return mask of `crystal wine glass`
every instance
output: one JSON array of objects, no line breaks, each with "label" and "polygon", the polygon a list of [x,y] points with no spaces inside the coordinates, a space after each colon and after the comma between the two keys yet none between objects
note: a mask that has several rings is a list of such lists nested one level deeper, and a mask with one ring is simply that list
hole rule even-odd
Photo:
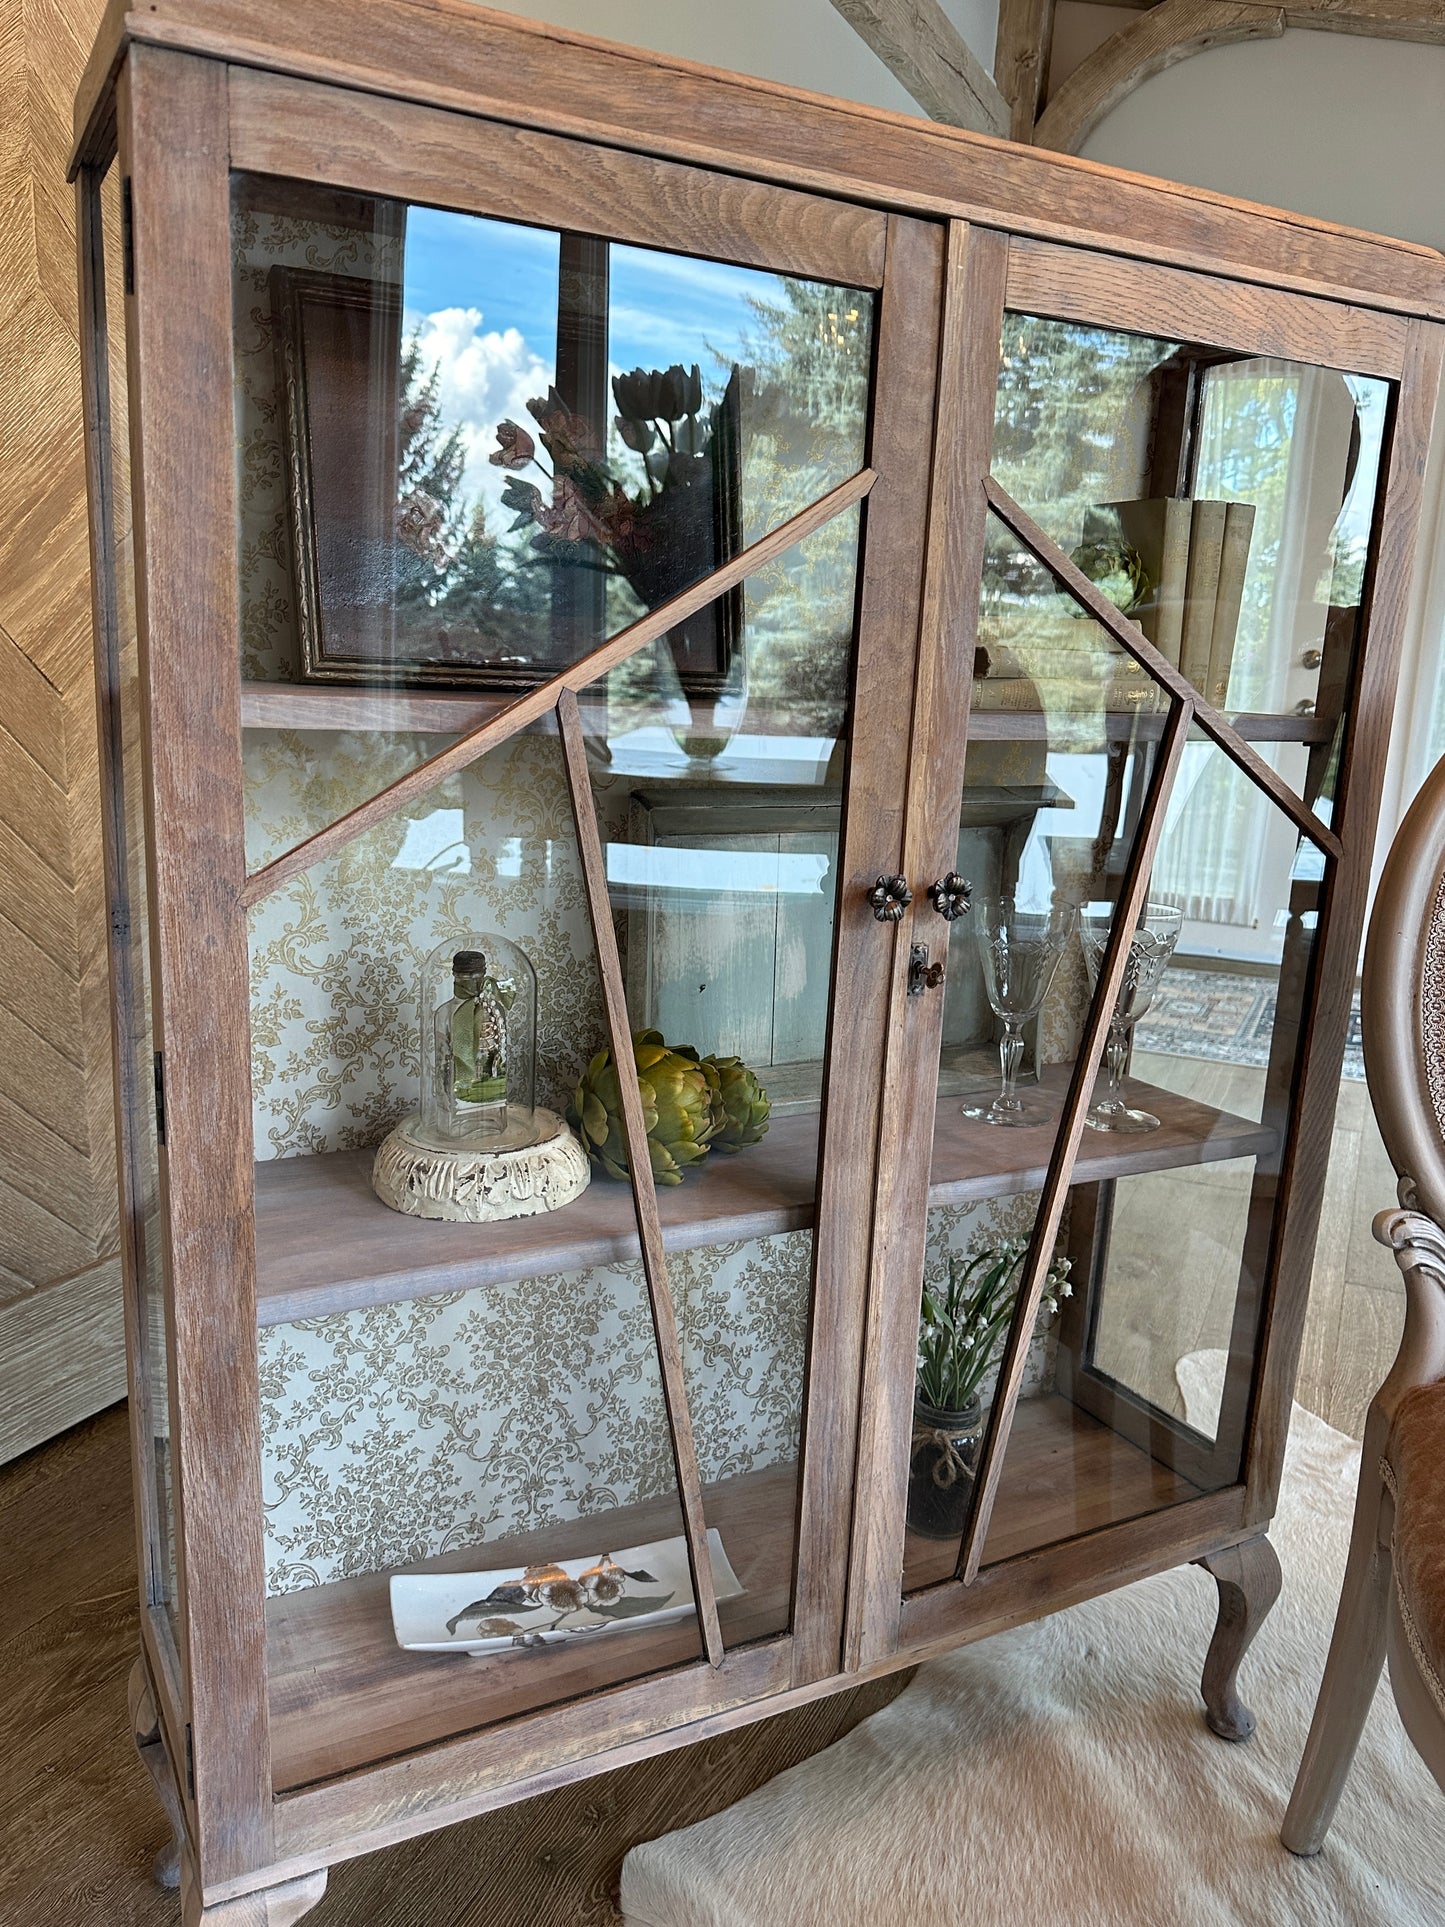
[{"label": "crystal wine glass", "polygon": [[[1132,1029],[1149,1008],[1178,941],[1182,925],[1182,911],[1166,904],[1148,903],[1132,938],[1116,1003],[1111,1016],[1105,1052],[1108,1082],[1106,1096],[1087,1112],[1086,1123],[1094,1129],[1109,1132],[1144,1132],[1159,1129],[1160,1120],[1149,1112],[1128,1106],[1123,1095],[1123,1080]],[[1091,990],[1096,991],[1114,915],[1113,906],[1089,906],[1081,920],[1081,938]]]},{"label": "crystal wine glass", "polygon": [[964,1105],[963,1116],[994,1125],[1026,1127],[1048,1122],[1056,1113],[1055,1106],[1033,1097],[1020,1097],[1015,1086],[1023,1052],[1022,1026],[1041,1009],[1061,956],[1071,935],[1075,916],[1072,909],[1020,910],[1011,897],[987,897],[974,900],[973,921],[988,1001],[1005,1028],[999,1047],[1001,1089],[991,1103]]}]

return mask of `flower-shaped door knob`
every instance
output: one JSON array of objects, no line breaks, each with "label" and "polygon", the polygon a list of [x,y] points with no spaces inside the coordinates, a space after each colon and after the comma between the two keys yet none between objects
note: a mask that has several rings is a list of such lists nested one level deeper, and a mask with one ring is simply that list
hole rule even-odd
[{"label": "flower-shaped door knob", "polygon": [[951,872],[930,885],[927,893],[937,913],[950,923],[969,911],[973,885],[956,872]]},{"label": "flower-shaped door knob", "polygon": [[876,920],[898,923],[902,918],[905,910],[912,901],[912,894],[904,877],[900,875],[889,877],[880,875],[866,895]]}]

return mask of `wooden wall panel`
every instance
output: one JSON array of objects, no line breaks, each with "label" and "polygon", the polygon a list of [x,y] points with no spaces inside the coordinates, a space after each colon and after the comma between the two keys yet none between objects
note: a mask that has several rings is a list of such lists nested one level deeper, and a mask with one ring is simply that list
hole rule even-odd
[{"label": "wooden wall panel", "polygon": [[73,94],[102,8],[99,0],[10,0],[0,32],[0,271],[7,298],[0,310],[0,1461],[124,1395],[106,966],[82,441],[73,198],[65,183]]}]

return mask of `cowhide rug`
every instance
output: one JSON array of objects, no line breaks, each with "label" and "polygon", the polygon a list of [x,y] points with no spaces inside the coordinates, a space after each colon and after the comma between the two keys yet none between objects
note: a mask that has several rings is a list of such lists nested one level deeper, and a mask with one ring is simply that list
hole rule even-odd
[{"label": "cowhide rug", "polygon": [[[1215,1614],[1215,1585],[1204,1572],[1184,1567],[926,1665],[898,1700],[828,1749],[714,1818],[632,1850],[623,1865],[621,1903],[628,1927],[1064,1927],[1441,1927],[1445,1920],[1445,1799],[1406,1741],[1383,1681],[1324,1855],[1299,1862],[1281,1848],[1276,1834],[1314,1704],[1343,1572],[1360,1452],[1354,1442],[1296,1406],[1274,1542],[1284,1567],[1284,1592],[1242,1668],[1241,1691],[1258,1716],[1258,1733],[1243,1746],[1218,1741],[1205,1727],[1196,1682]],[[1198,1353],[1180,1362],[1179,1379],[1192,1415],[1215,1404],[1224,1354]]]}]

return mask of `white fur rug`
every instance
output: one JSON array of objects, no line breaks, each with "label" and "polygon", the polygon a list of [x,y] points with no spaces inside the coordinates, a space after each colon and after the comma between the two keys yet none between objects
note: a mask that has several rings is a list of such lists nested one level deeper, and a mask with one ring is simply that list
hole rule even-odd
[{"label": "white fur rug", "polygon": [[[1196,1682],[1216,1610],[1213,1580],[1191,1567],[1168,1573],[926,1665],[898,1700],[828,1749],[714,1818],[634,1849],[623,1864],[621,1898],[628,1927],[1160,1927],[1440,1927],[1445,1921],[1445,1798],[1407,1744],[1384,1681],[1323,1856],[1298,1862],[1278,1844],[1277,1830],[1311,1716],[1343,1572],[1359,1459],[1357,1444],[1296,1406],[1279,1513],[1271,1532],[1284,1568],[1284,1591],[1242,1667],[1241,1692],[1258,1716],[1257,1735],[1243,1746],[1218,1741],[1205,1727]],[[1224,1354],[1199,1353],[1181,1362],[1178,1377],[1192,1413],[1216,1398]]]}]

